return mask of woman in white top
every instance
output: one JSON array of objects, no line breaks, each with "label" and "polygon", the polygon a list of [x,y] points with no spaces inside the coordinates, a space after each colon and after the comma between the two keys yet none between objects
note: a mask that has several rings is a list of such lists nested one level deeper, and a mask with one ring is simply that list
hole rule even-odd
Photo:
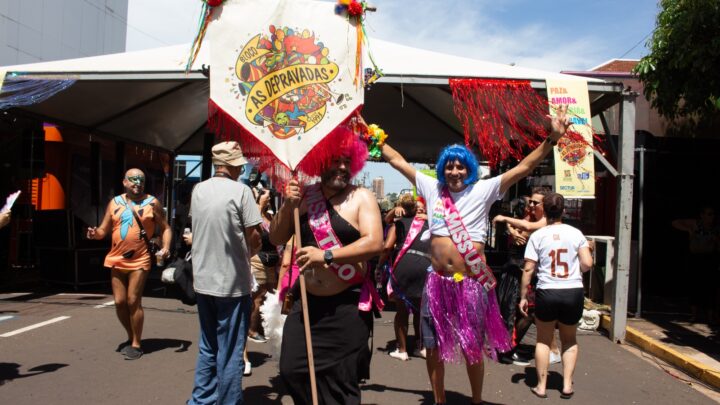
[{"label": "woman in white top", "polygon": [[578,229],[562,223],[562,216],[564,212],[564,199],[560,194],[552,193],[545,197],[543,201],[545,216],[548,225],[532,234],[527,243],[519,309],[522,314],[527,316],[528,304],[526,294],[533,272],[537,270],[538,281],[536,293],[535,321],[537,329],[537,343],[535,351],[536,368],[538,376],[538,385],[530,390],[538,397],[547,398],[546,387],[549,358],[549,347],[556,325],[559,330],[562,352],[563,374],[563,387],[560,398],[568,399],[573,395],[572,378],[577,359],[578,349],[576,338],[576,326],[582,315],[584,298],[582,278],[581,272],[588,271],[592,266],[592,258],[589,245],[585,237]]}]

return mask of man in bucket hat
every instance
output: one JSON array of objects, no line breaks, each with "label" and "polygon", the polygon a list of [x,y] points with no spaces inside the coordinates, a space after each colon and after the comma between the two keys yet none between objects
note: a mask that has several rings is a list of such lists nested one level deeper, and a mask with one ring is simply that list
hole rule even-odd
[{"label": "man in bucket hat", "polygon": [[244,366],[243,355],[249,323],[249,317],[252,305],[251,298],[252,281],[250,259],[259,249],[261,216],[249,187],[237,181],[242,171],[243,165],[247,163],[237,142],[222,142],[212,147],[212,160],[215,170],[213,177],[196,185],[192,193],[191,206],[193,233],[192,251],[194,286],[197,296],[197,303],[201,329],[198,358],[195,371],[194,387],[189,404],[224,403],[243,404],[242,379]]}]

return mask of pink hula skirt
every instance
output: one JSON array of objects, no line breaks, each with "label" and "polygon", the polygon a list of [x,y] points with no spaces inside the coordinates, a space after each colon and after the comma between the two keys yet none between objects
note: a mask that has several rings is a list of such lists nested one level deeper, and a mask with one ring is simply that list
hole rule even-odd
[{"label": "pink hula skirt", "polygon": [[458,282],[451,277],[442,276],[433,271],[427,277],[427,290],[428,308],[433,321],[440,358],[443,362],[460,363],[463,354],[469,365],[481,362],[484,354],[496,361],[498,352],[505,352],[511,350],[510,339],[499,311],[499,307],[494,289],[487,292],[475,279],[467,277]]}]

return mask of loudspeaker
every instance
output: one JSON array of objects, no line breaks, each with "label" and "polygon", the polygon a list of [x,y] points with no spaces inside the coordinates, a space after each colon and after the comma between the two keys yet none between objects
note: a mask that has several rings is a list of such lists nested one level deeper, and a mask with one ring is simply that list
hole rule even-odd
[{"label": "loudspeaker", "polygon": [[42,278],[46,281],[72,285],[76,288],[83,285],[106,283],[110,281],[110,271],[103,268],[104,258],[109,248],[83,249],[47,248],[38,248],[38,264]]},{"label": "loudspeaker", "polygon": [[20,130],[21,134],[21,176],[24,178],[40,178],[45,176],[45,134],[41,123],[28,121]]}]

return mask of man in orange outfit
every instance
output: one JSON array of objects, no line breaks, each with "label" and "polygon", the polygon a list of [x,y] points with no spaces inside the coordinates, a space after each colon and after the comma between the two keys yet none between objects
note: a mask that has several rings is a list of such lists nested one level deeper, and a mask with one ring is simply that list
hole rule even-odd
[{"label": "man in orange outfit", "polygon": [[[117,351],[123,353],[128,361],[142,357],[141,338],[144,320],[144,312],[141,305],[142,295],[147,277],[152,265],[151,253],[148,248],[148,241],[155,235],[160,234],[162,239],[162,249],[156,254],[164,259],[168,256],[173,232],[168,225],[160,202],[154,197],[144,192],[145,176],[141,170],[134,168],[127,171],[123,180],[125,193],[114,197],[108,204],[102,223],[97,227],[87,228],[87,239],[102,240],[110,233],[113,243],[103,265],[111,270],[112,280],[112,287],[117,316],[127,333],[127,341],[119,345]],[[141,232],[143,228],[146,233],[144,238]],[[142,226],[137,225],[139,217]]]}]

